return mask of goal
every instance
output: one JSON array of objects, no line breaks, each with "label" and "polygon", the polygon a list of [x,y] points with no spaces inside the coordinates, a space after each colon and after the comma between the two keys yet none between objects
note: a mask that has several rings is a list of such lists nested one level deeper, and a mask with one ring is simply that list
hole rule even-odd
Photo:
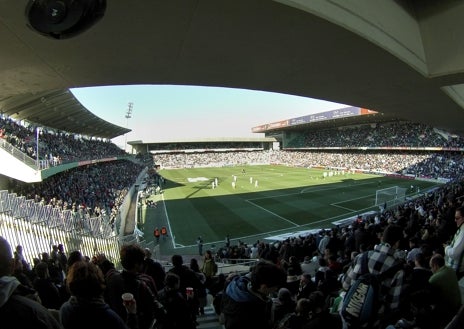
[{"label": "goal", "polygon": [[376,191],[375,204],[375,205],[382,206],[386,204],[388,208],[389,207],[397,204],[402,203],[405,201],[406,193],[407,188],[403,188],[396,186],[379,190]]}]

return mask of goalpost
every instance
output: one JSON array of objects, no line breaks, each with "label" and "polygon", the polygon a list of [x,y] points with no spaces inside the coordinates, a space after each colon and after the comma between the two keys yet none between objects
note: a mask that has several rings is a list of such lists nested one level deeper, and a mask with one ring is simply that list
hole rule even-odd
[{"label": "goalpost", "polygon": [[386,204],[388,208],[389,207],[397,204],[402,203],[405,201],[406,193],[407,188],[403,188],[396,186],[379,190],[376,191],[375,205],[382,206]]}]

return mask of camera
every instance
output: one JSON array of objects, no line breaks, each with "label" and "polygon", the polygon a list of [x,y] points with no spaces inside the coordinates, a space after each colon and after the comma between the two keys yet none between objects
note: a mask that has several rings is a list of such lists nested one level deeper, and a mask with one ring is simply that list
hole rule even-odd
[{"label": "camera", "polygon": [[29,27],[40,34],[53,39],[63,39],[75,36],[83,32],[91,27],[103,17],[106,9],[106,0],[30,0],[27,5],[25,10],[25,14]]}]

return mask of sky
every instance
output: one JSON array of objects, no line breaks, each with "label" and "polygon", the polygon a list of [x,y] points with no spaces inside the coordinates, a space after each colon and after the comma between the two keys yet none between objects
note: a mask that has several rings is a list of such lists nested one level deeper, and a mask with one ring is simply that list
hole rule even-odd
[{"label": "sky", "polygon": [[[116,144],[122,147],[129,141],[141,140],[145,142],[170,141],[185,139],[229,137],[264,137],[264,134],[251,133],[252,127],[273,122],[346,107],[346,105],[302,97],[275,93],[238,89],[211,87],[158,85],[141,85],[137,86],[118,86],[96,87],[70,89],[75,97],[90,111],[97,116],[109,122],[133,130],[126,135],[111,140]],[[133,103],[130,118],[126,118],[129,107],[129,103]]]}]

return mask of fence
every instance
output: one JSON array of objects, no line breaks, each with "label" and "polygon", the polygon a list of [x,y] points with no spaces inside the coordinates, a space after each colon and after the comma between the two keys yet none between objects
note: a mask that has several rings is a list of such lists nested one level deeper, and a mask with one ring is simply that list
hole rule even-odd
[{"label": "fence", "polygon": [[14,249],[16,245],[23,245],[23,253],[26,260],[32,263],[33,258],[38,258],[42,252],[50,252],[53,245],[63,244],[68,251],[79,250],[85,255],[91,256],[97,253],[103,253],[112,261],[116,263],[119,259],[119,245],[118,236],[108,215],[104,215],[92,218],[82,210],[74,212],[53,207],[49,205],[43,205],[32,200],[26,200],[24,196],[18,196],[3,189],[0,193],[0,235],[5,237]]}]

